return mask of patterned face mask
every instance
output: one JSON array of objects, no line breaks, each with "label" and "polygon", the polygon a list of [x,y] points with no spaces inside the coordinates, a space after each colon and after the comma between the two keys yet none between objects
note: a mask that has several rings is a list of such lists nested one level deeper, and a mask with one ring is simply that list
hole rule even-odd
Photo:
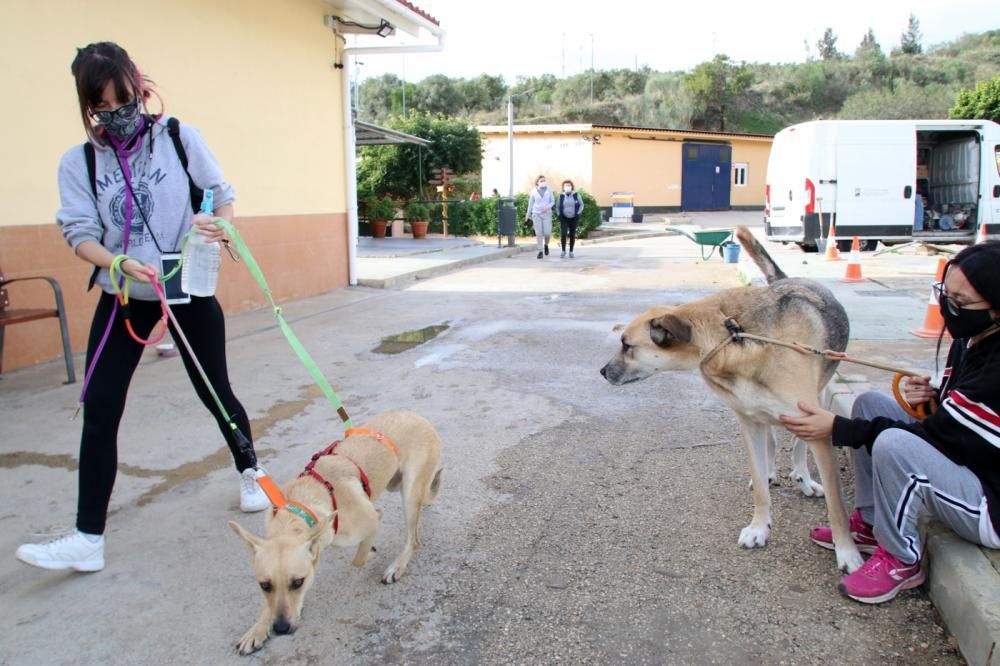
[{"label": "patterned face mask", "polygon": [[139,127],[141,120],[141,99],[137,96],[133,101],[111,111],[94,111],[93,115],[101,126],[118,141],[122,142],[132,137]]}]

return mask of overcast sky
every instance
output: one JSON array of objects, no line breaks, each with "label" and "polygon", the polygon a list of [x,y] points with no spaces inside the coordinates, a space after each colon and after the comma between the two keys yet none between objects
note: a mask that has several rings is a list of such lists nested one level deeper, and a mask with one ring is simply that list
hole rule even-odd
[{"label": "overcast sky", "polygon": [[[925,48],[971,33],[1000,28],[1000,0],[838,0],[831,2],[772,0],[676,0],[672,2],[624,0],[598,2],[594,0],[513,0],[494,2],[475,0],[414,0],[414,4],[438,19],[447,34],[443,53],[362,56],[357,71],[363,79],[390,71],[414,83],[434,73],[467,78],[485,73],[502,75],[509,84],[519,75],[572,75],[589,69],[592,58],[596,69],[630,68],[645,65],[660,71],[687,70],[721,52],[740,62],[803,62],[807,55],[806,42],[815,56],[815,44],[828,26],[834,29],[839,50],[852,53],[870,26],[885,53],[898,44],[912,11],[919,21]],[[357,46],[394,43],[404,42],[394,36],[384,40],[366,37]],[[419,42],[433,42],[426,33]]]}]

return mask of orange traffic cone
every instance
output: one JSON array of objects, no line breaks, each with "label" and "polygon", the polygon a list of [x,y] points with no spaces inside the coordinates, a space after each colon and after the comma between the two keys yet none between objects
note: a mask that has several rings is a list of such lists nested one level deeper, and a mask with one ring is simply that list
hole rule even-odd
[{"label": "orange traffic cone", "polygon": [[863,281],[861,266],[861,258],[859,237],[854,235],[844,278],[841,280],[845,282],[858,282]]},{"label": "orange traffic cone", "polygon": [[987,234],[986,225],[985,221],[983,221],[978,228],[976,237],[975,244],[980,244],[986,242],[987,238],[986,239]]},{"label": "orange traffic cone", "polygon": [[[938,338],[944,328],[944,322],[939,305],[936,298],[932,287],[930,298],[926,310],[924,323],[922,327],[912,332],[915,336],[923,338]],[[943,280],[947,260],[942,257],[939,260],[935,278],[935,283],[939,283]]]},{"label": "orange traffic cone", "polygon": [[831,218],[831,224],[829,234],[826,241],[826,250],[825,259],[828,261],[836,261],[840,260],[837,244],[835,228],[835,223]]}]

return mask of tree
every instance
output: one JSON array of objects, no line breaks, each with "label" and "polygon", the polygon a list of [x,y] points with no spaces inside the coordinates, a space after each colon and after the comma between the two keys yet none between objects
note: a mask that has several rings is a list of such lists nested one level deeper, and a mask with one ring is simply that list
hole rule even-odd
[{"label": "tree", "polygon": [[699,64],[685,79],[685,85],[693,97],[695,110],[692,116],[692,125],[696,128],[726,131],[726,119],[737,113],[746,100],[748,91],[753,82],[753,75],[744,63],[734,64],[727,55],[719,54],[712,61]]},{"label": "tree", "polygon": [[391,115],[394,111],[392,102],[393,92],[401,87],[403,83],[397,75],[388,72],[379,77],[367,79],[361,83],[359,93],[359,114],[361,118],[376,122],[380,122]]},{"label": "tree", "polygon": [[425,112],[432,114],[441,114],[449,116],[458,115],[465,107],[464,100],[460,89],[456,82],[442,74],[435,74],[424,79],[418,83],[415,91],[416,99],[416,107]]},{"label": "tree", "polygon": [[827,27],[822,37],[816,44],[818,53],[823,61],[840,59],[844,56],[836,48],[837,37],[834,34],[832,28]]},{"label": "tree", "polygon": [[899,52],[910,55],[914,55],[922,53],[921,36],[919,28],[919,23],[915,15],[911,13],[909,18],[907,31],[902,34]]},{"label": "tree", "polygon": [[855,52],[855,57],[865,59],[875,57],[879,57],[884,59],[884,55],[872,29],[871,27],[863,37]]},{"label": "tree", "polygon": [[405,118],[393,117],[387,125],[391,128],[429,140],[431,144],[425,147],[411,144],[368,146],[362,147],[358,164],[358,187],[361,198],[388,192],[406,197],[426,194],[425,189],[433,168],[447,167],[457,174],[463,174],[480,171],[482,157],[481,134],[462,119],[416,112]]},{"label": "tree", "polygon": [[965,89],[959,92],[955,104],[949,111],[949,117],[955,119],[985,119],[1000,123],[1000,73],[992,79],[979,82],[974,90]]}]

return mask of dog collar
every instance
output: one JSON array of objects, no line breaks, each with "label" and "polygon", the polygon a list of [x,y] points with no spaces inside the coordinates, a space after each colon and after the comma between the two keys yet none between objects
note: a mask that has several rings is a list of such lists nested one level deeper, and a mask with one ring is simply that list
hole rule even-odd
[{"label": "dog collar", "polygon": [[295,515],[301,519],[311,528],[315,526],[318,522],[316,515],[307,507],[301,503],[288,501],[281,492],[280,489],[270,477],[265,474],[262,474],[257,477],[257,482],[273,506],[273,512],[275,513],[280,509],[284,509]]}]

